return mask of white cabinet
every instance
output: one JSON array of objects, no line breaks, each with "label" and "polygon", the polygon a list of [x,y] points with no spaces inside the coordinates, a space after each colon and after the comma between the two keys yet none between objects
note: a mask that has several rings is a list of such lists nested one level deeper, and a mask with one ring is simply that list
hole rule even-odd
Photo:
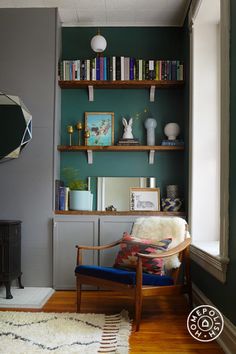
[{"label": "white cabinet", "polygon": [[[56,216],[53,221],[53,285],[54,289],[62,290],[63,289],[75,289],[76,285],[76,278],[74,274],[75,264],[76,266],[76,257],[77,249],[74,247],[78,244],[89,245],[98,245],[98,216],[89,216],[85,215],[77,216],[67,216],[64,215],[60,216]],[[84,253],[83,263],[88,264],[97,264],[98,261],[97,256],[97,252],[88,251]]]},{"label": "white cabinet", "polygon": [[[53,221],[54,226],[53,239],[53,285],[54,289],[63,290],[75,289],[76,285],[74,271],[76,263],[76,250],[75,245],[77,244],[93,246],[96,245],[104,245],[120,239],[125,231],[131,232],[133,223],[138,216],[123,216],[79,215],[57,215]],[[90,264],[106,266],[112,266],[114,262],[115,256],[119,249],[118,246],[111,249],[103,250],[98,253],[97,251],[83,251],[83,264]]]}]

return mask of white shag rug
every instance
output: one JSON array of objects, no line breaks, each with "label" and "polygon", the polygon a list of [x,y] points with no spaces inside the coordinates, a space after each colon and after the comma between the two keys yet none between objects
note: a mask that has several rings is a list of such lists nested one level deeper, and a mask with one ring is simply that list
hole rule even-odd
[{"label": "white shag rug", "polygon": [[48,353],[79,354],[85,353],[89,354],[102,353],[111,353],[127,354],[129,351],[129,344],[128,344],[131,327],[127,312],[123,311],[119,314],[109,316],[102,314],[58,313],[14,312],[2,311],[0,314],[0,354],[27,354],[40,353],[44,354]]},{"label": "white shag rug", "polygon": [[1,286],[0,289],[0,308],[42,308],[43,306],[52,295],[54,293],[54,289],[46,287],[42,288],[43,287],[26,287],[23,289],[16,288],[12,287],[11,289],[11,293],[13,297],[13,299],[6,299],[6,291],[5,286]]}]

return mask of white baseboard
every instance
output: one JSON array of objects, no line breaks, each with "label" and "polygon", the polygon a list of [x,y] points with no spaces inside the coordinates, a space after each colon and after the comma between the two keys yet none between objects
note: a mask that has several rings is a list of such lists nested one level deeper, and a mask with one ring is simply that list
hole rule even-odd
[{"label": "white baseboard", "polygon": [[[232,324],[229,319],[222,314],[222,315],[224,319],[224,328],[221,334],[217,339],[217,341],[222,348],[226,354],[235,354],[236,352],[236,326]],[[214,306],[217,308],[202,292],[194,283],[193,286],[193,301],[196,306],[205,304],[208,305]]]}]

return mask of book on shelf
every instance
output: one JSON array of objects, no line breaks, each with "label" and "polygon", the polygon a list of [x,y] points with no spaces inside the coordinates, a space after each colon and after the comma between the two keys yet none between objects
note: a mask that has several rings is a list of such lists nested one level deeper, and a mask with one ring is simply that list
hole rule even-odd
[{"label": "book on shelf", "polygon": [[171,140],[165,139],[167,140],[162,140],[161,143],[162,146],[184,146],[184,141],[180,139]]},{"label": "book on shelf", "polygon": [[61,180],[57,179],[56,181],[55,179],[55,210],[59,210],[59,188],[64,186],[64,182]]},{"label": "book on shelf", "polygon": [[119,140],[117,144],[119,146],[127,146],[140,145],[139,141],[137,141],[139,140],[135,138],[129,139],[122,138],[120,139]]},{"label": "book on shelf", "polygon": [[65,210],[63,211],[69,210],[69,188],[64,186],[60,186],[59,189],[59,210]]}]

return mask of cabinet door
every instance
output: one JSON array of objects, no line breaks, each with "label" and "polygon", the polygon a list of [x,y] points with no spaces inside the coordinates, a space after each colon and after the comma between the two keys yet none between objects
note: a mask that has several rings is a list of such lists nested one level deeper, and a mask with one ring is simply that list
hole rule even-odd
[{"label": "cabinet door", "polygon": [[[74,273],[76,262],[76,253],[77,249],[75,247],[77,244],[94,246],[98,244],[98,216],[69,216],[59,216],[54,218],[53,247],[53,287],[56,289],[76,289],[76,279]],[[97,264],[97,251],[83,251],[83,264]]]},{"label": "cabinet door", "polygon": [[[127,232],[131,232],[132,226],[134,221],[136,220],[137,216],[100,216],[100,239],[99,241],[101,245],[107,244],[120,239],[125,231]],[[120,247],[118,246],[111,249],[100,251],[99,260],[99,264],[102,266],[113,266],[116,255]]]}]

